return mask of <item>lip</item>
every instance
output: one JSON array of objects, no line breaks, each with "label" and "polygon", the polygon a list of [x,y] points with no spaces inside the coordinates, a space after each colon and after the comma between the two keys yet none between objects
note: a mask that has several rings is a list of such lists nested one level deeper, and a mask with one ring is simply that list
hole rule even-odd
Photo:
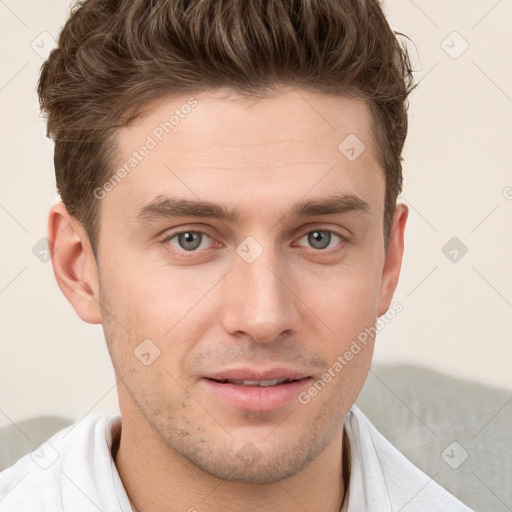
[{"label": "lip", "polygon": [[235,368],[205,375],[204,378],[215,380],[246,380],[261,381],[279,379],[297,380],[308,377],[310,376],[303,372],[283,367],[278,367],[272,368],[258,370],[249,368]]},{"label": "lip", "polygon": [[[245,368],[238,368],[219,372],[207,375],[201,379],[208,393],[212,394],[215,399],[239,409],[264,412],[276,410],[297,399],[298,395],[309,385],[312,377],[302,372],[284,368],[277,368],[262,370],[257,370]],[[268,387],[250,386],[226,382],[218,382],[224,380],[266,381],[275,379],[289,379],[293,381]]]}]

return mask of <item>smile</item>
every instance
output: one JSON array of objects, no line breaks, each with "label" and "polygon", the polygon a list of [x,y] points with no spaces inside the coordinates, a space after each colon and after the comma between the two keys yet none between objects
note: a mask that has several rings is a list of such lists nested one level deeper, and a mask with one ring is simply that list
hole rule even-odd
[{"label": "smile", "polygon": [[286,377],[266,378],[252,378],[248,379],[238,378],[217,378],[207,377],[200,380],[205,386],[205,391],[211,400],[224,406],[226,405],[244,410],[264,412],[278,410],[286,405],[297,401],[298,395],[310,385],[311,377],[298,375]]},{"label": "smile", "polygon": [[294,380],[284,378],[282,379],[264,380],[260,381],[256,380],[233,380],[225,379],[217,382],[234,384],[248,386],[253,386],[268,387],[290,382]]}]

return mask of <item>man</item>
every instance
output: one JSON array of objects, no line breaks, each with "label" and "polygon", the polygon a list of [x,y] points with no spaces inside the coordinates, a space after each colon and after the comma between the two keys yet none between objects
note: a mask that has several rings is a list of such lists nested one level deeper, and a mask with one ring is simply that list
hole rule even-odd
[{"label": "man", "polygon": [[[407,131],[406,99],[412,87],[408,57],[388,25],[377,0],[206,0],[189,2],[184,0],[89,0],[75,7],[42,71],[38,90],[42,108],[48,117],[48,134],[54,138],[57,186],[62,200],[51,208],[47,227],[57,284],[84,322],[102,325],[118,383],[120,416],[90,415],[49,439],[39,461],[29,454],[0,474],[0,505],[3,511],[276,511],[465,511],[470,510],[408,461],[378,433],[354,403],[368,374],[375,340],[375,322],[389,310],[400,273],[408,209],[396,201],[402,185],[401,154]],[[355,347],[363,332],[372,334]]]}]

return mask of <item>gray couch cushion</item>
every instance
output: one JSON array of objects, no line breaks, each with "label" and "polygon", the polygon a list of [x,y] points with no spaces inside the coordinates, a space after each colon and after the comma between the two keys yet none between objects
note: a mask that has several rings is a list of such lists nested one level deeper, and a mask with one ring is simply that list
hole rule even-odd
[{"label": "gray couch cushion", "polygon": [[36,448],[43,442],[49,439],[53,434],[74,423],[73,419],[57,416],[40,416],[17,422],[0,428],[0,471],[10,466],[24,455],[32,451]]},{"label": "gray couch cushion", "polygon": [[512,508],[512,393],[452,378],[426,369],[410,366],[395,366],[373,365],[357,403],[361,409],[380,432],[418,467],[473,509],[488,512],[510,512]]}]

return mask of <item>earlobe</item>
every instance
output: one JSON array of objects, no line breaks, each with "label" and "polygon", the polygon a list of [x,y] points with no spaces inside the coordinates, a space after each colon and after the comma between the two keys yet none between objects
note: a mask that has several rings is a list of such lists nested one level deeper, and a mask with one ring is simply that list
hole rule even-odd
[{"label": "earlobe", "polygon": [[83,227],[75,218],[71,216],[61,201],[51,207],[48,219],[48,235],[50,251],[54,273],[59,287],[81,319],[88,323],[97,324],[102,323],[101,309],[99,303],[99,287],[97,267],[88,237]]},{"label": "earlobe", "polygon": [[386,253],[381,282],[378,312],[378,316],[384,315],[390,307],[393,296],[398,283],[404,250],[404,233],[408,215],[408,207],[404,204],[397,204],[391,229],[389,243]]}]

